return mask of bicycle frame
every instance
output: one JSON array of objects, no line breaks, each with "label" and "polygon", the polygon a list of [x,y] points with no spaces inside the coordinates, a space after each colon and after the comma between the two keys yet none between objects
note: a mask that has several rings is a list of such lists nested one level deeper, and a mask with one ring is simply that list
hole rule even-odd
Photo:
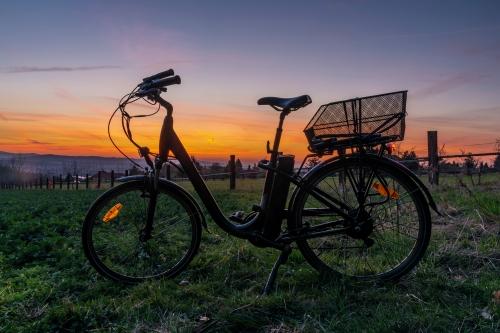
[{"label": "bicycle frame", "polygon": [[[260,245],[282,248],[284,244],[265,238],[257,229],[263,225],[262,214],[258,214],[248,222],[243,224],[235,224],[226,218],[191,159],[184,146],[173,128],[173,106],[159,96],[155,99],[168,111],[162,126],[160,137],[159,156],[155,162],[155,175],[158,179],[161,167],[167,160],[168,152],[172,152],[180,164],[206,208],[212,218],[221,229],[230,234],[240,238],[261,241]],[[273,146],[273,150],[269,150],[271,157],[267,166],[261,165],[267,172],[260,206],[262,213],[266,211],[274,177],[279,174],[300,188],[304,185],[299,178],[283,172],[277,168],[278,152],[284,118],[289,112],[281,112],[280,121],[276,134]],[[346,204],[337,200],[319,189],[311,188],[306,190],[318,200],[326,205],[332,211],[348,221],[353,219],[346,212],[349,208]],[[325,231],[326,224],[313,228],[318,230],[318,234],[308,233],[307,238],[320,237],[330,234],[344,232],[345,228]],[[281,239],[289,243],[296,239],[304,237],[304,235],[298,236],[287,235]],[[306,213],[310,215],[320,214],[325,210],[311,210]],[[283,214],[287,212],[283,206]],[[281,224],[282,221],[274,221]]]}]

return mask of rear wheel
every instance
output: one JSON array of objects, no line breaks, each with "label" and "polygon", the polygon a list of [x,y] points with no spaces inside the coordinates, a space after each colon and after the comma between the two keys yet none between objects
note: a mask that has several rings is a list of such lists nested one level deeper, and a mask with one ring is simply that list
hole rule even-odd
[{"label": "rear wheel", "polygon": [[199,247],[201,235],[201,224],[199,214],[195,207],[185,198],[180,194],[166,188],[160,184],[154,217],[151,237],[144,237],[144,231],[150,195],[145,186],[145,182],[141,180],[124,183],[117,186],[104,193],[91,207],[88,212],[83,225],[82,236],[84,251],[90,263],[100,274],[115,280],[128,283],[133,283],[152,278],[165,277],[173,277],[182,271],[193,258]]},{"label": "rear wheel", "polygon": [[[337,200],[345,204],[341,210],[348,218],[332,209],[305,190],[301,190],[296,197],[291,219],[289,221],[289,229],[301,233],[307,233],[316,226],[316,231],[332,231],[337,233],[326,236],[301,240],[297,241],[298,247],[307,261],[315,268],[323,273],[334,275],[341,275],[359,280],[386,280],[397,279],[412,269],[422,257],[428,245],[431,229],[430,211],[418,185],[389,162],[372,158],[365,160],[353,157],[337,161],[321,169],[308,177],[306,187],[318,189],[327,194],[330,202]],[[318,229],[321,223],[324,227]]]}]

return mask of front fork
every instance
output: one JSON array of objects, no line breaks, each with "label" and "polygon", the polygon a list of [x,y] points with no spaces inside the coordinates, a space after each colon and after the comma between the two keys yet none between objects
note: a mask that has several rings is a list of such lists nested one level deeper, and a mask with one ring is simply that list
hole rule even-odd
[{"label": "front fork", "polygon": [[146,224],[143,230],[141,230],[140,237],[141,241],[146,241],[151,238],[151,234],[153,229],[153,222],[156,209],[158,192],[159,175],[163,165],[166,161],[168,164],[168,153],[170,145],[170,136],[173,131],[173,117],[172,119],[173,108],[171,104],[157,95],[154,100],[164,107],[167,111],[167,114],[163,121],[162,128],[160,133],[159,152],[153,163],[147,154],[144,156],[148,165],[152,168],[153,171],[147,173],[145,177],[146,184],[146,188],[149,194],[150,198],[147,211]]},{"label": "front fork", "polygon": [[145,179],[146,184],[144,193],[142,195],[144,196],[149,195],[149,200],[147,210],[146,223],[145,227],[140,231],[139,237],[142,242],[146,242],[147,240],[151,239],[151,235],[153,230],[153,223],[156,210],[158,193],[158,189],[159,177],[161,169],[163,163],[157,160],[155,164],[155,170],[146,174]]}]

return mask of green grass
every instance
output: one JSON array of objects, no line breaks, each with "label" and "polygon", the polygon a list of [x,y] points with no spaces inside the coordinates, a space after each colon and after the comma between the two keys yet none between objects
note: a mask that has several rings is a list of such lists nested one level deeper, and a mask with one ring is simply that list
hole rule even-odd
[{"label": "green grass", "polygon": [[[348,332],[469,331],[494,332],[500,330],[500,306],[492,300],[492,292],[500,289],[500,246],[499,242],[500,208],[500,175],[489,175],[482,179],[482,185],[473,185],[465,178],[463,187],[455,177],[442,178],[443,185],[431,191],[448,216],[444,218],[434,216],[434,230],[428,253],[418,268],[398,283],[381,285],[354,284],[344,281],[326,281],[305,263],[298,251],[293,252],[288,263],[279,270],[278,291],[266,297],[258,297],[277,254],[276,250],[255,248],[247,242],[230,237],[208,219],[210,234],[204,231],[200,252],[184,273],[172,280],[152,281],[133,286],[126,286],[107,280],[96,274],[83,256],[80,238],[81,223],[88,207],[98,195],[98,191],[33,190],[29,191],[0,191],[0,332],[84,331],[187,332],[195,330],[253,332]],[[209,182],[224,211],[231,212],[258,202],[262,181],[247,180],[237,182],[238,190],[229,192],[227,182],[217,181]],[[181,280],[189,281],[187,285],[178,285]]]}]

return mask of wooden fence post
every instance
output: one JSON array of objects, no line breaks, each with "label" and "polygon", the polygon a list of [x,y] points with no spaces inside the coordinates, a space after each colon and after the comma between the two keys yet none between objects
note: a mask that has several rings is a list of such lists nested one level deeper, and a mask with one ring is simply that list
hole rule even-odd
[{"label": "wooden fence post", "polygon": [[62,189],[63,182],[62,175],[61,173],[59,176],[59,189]]},{"label": "wooden fence post", "polygon": [[439,167],[438,148],[438,144],[437,131],[428,131],[428,148],[429,170],[429,180],[430,184],[435,185],[439,185]]},{"label": "wooden fence post", "polygon": [[50,178],[46,177],[46,189],[49,189],[49,179]]},{"label": "wooden fence post", "polygon": [[42,189],[43,187],[43,178],[40,174],[39,183],[39,188]]},{"label": "wooden fence post", "polygon": [[97,176],[97,188],[100,189],[101,183],[101,171],[98,171]]},{"label": "wooden fence post", "polygon": [[236,170],[235,159],[235,155],[230,155],[229,171],[230,173],[230,190],[234,190],[235,189],[236,181]]},{"label": "wooden fence post", "polygon": [[85,180],[86,184],[86,189],[90,188],[89,187],[89,176],[87,172]]},{"label": "wooden fence post", "polygon": [[77,191],[79,187],[79,181],[78,174],[76,174],[75,177],[75,185]]},{"label": "wooden fence post", "polygon": [[111,178],[110,182],[112,184],[110,184],[112,188],[114,186],[114,182],[115,178],[114,180],[115,177],[114,170],[111,170]]},{"label": "wooden fence post", "polygon": [[54,176],[52,176],[52,189],[55,189],[56,179],[56,177]]},{"label": "wooden fence post", "polygon": [[67,190],[69,190],[70,186],[70,181],[71,177],[70,173],[68,173],[66,179],[67,177]]}]

